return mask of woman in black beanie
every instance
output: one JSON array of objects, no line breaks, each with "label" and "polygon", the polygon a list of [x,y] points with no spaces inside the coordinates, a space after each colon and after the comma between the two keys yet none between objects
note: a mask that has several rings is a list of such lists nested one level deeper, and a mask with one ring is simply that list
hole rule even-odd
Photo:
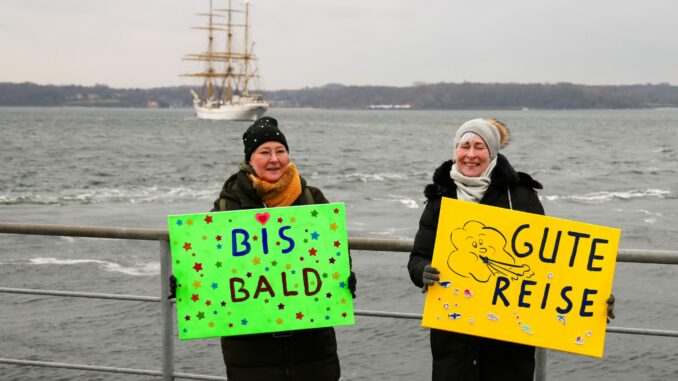
[{"label": "woman in black beanie", "polygon": [[[226,180],[212,211],[220,211],[328,203],[327,199],[319,189],[307,185],[305,179],[299,175],[294,164],[289,162],[287,141],[275,118],[263,117],[254,122],[243,134],[244,160],[240,165],[239,171]],[[221,337],[221,346],[228,379],[232,381],[251,381],[300,380],[336,381],[341,377],[334,328],[323,328],[227,337]],[[348,282],[351,293],[355,297],[355,276],[352,271]]]}]

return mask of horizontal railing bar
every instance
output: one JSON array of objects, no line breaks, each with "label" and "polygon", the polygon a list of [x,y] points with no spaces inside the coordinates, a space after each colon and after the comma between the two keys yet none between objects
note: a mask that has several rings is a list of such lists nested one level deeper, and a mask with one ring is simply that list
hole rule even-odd
[{"label": "horizontal railing bar", "polygon": [[[6,223],[0,222],[0,233],[38,235],[68,236],[79,237],[120,239],[143,240],[169,240],[169,235],[166,229],[102,227],[32,224]],[[619,262],[666,264],[678,264],[678,251],[661,250],[619,249],[617,260]],[[349,238],[349,247],[354,250],[382,251],[395,252],[411,252],[414,240],[358,238]]]},{"label": "horizontal railing bar", "polygon": [[[116,367],[98,366],[94,366],[78,364],[51,362],[27,360],[0,358],[0,363],[16,365],[43,367],[57,368],[100,372],[117,373],[141,375],[161,377],[162,373],[161,371]],[[173,375],[175,378],[212,381],[227,381],[227,377],[205,375],[186,373],[175,373]]]},{"label": "horizontal railing bar", "polygon": [[617,260],[618,262],[641,263],[666,264],[678,264],[678,251],[658,250],[627,249],[626,249],[619,249]]},{"label": "horizontal railing bar", "polygon": [[167,229],[128,228],[110,227],[74,226],[62,225],[32,224],[4,223],[0,222],[0,233],[39,235],[83,237],[140,240],[169,240],[169,234]]},{"label": "horizontal railing bar", "polygon": [[678,337],[678,331],[668,330],[649,329],[641,328],[636,328],[614,327],[607,327],[607,332],[626,334],[643,335],[653,336],[674,337]]},{"label": "horizontal railing bar", "polygon": [[386,317],[407,319],[422,320],[422,314],[410,313],[393,312],[385,311],[380,311],[358,310],[354,310],[355,315],[363,316],[380,317]]},{"label": "horizontal railing bar", "polygon": [[0,287],[0,293],[34,294],[35,295],[63,296],[68,297],[77,297],[101,299],[126,300],[127,301],[156,302],[160,302],[160,297],[143,296],[131,295],[115,294],[93,293],[79,292],[32,289],[12,288]]},{"label": "horizontal railing bar", "polygon": [[196,380],[219,381],[228,381],[227,377],[217,376],[202,375],[186,373],[173,373],[174,378],[189,379]]},{"label": "horizontal railing bar", "polygon": [[94,366],[78,364],[52,362],[12,359],[0,358],[0,363],[31,366],[59,368],[79,370],[104,372],[154,376],[162,376],[162,372],[158,371],[150,370],[126,368],[101,366]]}]

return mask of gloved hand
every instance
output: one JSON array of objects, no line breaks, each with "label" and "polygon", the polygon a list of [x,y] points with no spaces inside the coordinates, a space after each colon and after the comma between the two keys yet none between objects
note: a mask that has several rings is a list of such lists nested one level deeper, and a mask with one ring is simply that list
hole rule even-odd
[{"label": "gloved hand", "polygon": [[612,293],[607,301],[608,306],[607,309],[607,321],[609,324],[610,320],[615,318],[614,310],[615,304],[615,297]]},{"label": "gloved hand", "polygon": [[438,275],[440,274],[439,270],[429,264],[424,267],[422,280],[424,285],[422,289],[422,293],[426,293],[428,286],[432,285],[440,279]]},{"label": "gloved hand", "polygon": [[169,280],[169,294],[168,299],[172,299],[176,298],[177,281],[175,276],[174,275],[170,275]]},{"label": "gloved hand", "polygon": [[356,293],[357,279],[355,273],[352,271],[350,271],[350,275],[348,279],[348,288],[354,300],[356,297]]}]

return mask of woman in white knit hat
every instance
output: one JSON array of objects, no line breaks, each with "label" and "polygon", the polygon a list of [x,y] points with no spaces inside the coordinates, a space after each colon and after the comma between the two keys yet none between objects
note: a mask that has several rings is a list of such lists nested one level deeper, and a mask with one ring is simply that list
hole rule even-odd
[{"label": "woman in white knit hat", "polygon": [[[424,192],[427,199],[408,264],[411,279],[416,286],[424,288],[438,280],[438,270],[432,267],[431,263],[442,197],[446,197],[543,215],[544,211],[535,189],[542,189],[541,184],[525,173],[515,171],[507,159],[498,151],[509,141],[509,132],[503,123],[493,119],[473,119],[462,124],[455,134],[453,159],[443,163],[434,172],[432,184],[427,185]],[[518,380],[533,381],[535,347],[434,329],[430,329],[430,336],[433,361],[432,380]]]}]

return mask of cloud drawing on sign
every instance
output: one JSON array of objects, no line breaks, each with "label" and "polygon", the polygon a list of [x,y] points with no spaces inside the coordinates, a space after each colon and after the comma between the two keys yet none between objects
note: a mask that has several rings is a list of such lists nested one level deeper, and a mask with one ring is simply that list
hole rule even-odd
[{"label": "cloud drawing on sign", "polygon": [[466,278],[470,277],[481,283],[487,283],[492,277],[501,276],[515,280],[523,276],[528,278],[534,275],[527,264],[519,264],[513,256],[506,250],[507,240],[501,232],[494,228],[477,221],[472,220],[465,223],[463,227],[455,229],[449,236],[454,249],[448,256],[447,265],[454,273]]}]

